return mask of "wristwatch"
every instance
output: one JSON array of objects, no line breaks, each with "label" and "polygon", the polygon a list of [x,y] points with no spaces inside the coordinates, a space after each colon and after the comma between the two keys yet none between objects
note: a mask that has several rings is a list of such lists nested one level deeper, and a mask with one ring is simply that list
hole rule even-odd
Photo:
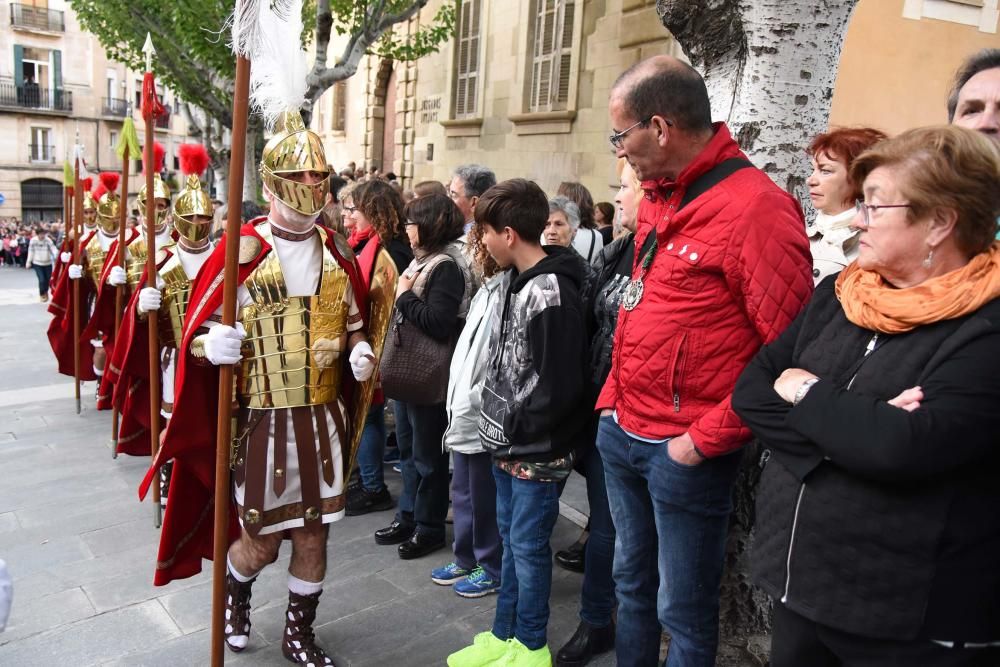
[{"label": "wristwatch", "polygon": [[793,398],[792,405],[796,405],[800,403],[813,385],[819,381],[819,378],[810,378],[802,383],[796,392]]}]

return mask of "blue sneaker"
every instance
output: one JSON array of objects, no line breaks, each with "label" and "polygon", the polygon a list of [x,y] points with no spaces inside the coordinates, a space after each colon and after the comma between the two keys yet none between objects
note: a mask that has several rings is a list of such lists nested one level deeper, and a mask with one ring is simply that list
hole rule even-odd
[{"label": "blue sneaker", "polygon": [[456,593],[460,596],[467,598],[477,598],[486,596],[490,594],[498,592],[501,583],[492,579],[481,566],[477,566],[467,577],[456,582],[453,587]]},{"label": "blue sneaker", "polygon": [[455,582],[465,577],[470,574],[470,570],[461,567],[455,562],[451,562],[444,566],[433,570],[431,574],[431,578],[436,584],[447,586],[455,584]]}]

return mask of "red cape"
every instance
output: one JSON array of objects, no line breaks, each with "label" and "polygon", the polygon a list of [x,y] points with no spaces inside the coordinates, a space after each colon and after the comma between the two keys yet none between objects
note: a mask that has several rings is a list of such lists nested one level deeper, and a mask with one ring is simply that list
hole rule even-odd
[{"label": "red cape", "polygon": [[[154,583],[158,586],[200,573],[203,559],[211,560],[213,555],[213,510],[219,369],[203,359],[195,359],[190,353],[190,344],[200,326],[222,305],[226,239],[224,235],[194,280],[185,322],[183,341],[179,344],[174,409],[158,453],[139,488],[139,498],[144,498],[161,465],[170,459],[174,460],[167,507],[162,526]],[[242,284],[273,248],[253,228],[267,219],[259,218],[241,226],[240,238],[255,238],[260,244],[258,254],[238,266],[238,284]],[[348,275],[361,311],[367,311],[366,296],[356,263],[341,254],[334,241],[334,232],[326,228],[328,249]],[[229,543],[239,538],[239,525],[235,510],[230,506]]]},{"label": "red cape", "polygon": [[[102,381],[102,389],[106,382],[113,390],[112,403],[120,412],[120,424],[118,436],[118,452],[134,456],[146,456],[152,454],[149,378],[149,345],[148,318],[140,319],[137,314],[139,289],[131,297],[123,314],[121,326]],[[160,269],[173,254],[169,249],[164,249],[165,258],[157,265]],[[139,284],[145,286],[147,273],[144,268]],[[161,431],[164,425],[163,417],[159,417]]]},{"label": "red cape", "polygon": [[63,240],[60,249],[60,256],[55,259],[50,283],[53,293],[65,268],[66,263],[62,262],[60,258],[63,252],[72,252],[72,242],[68,235]]},{"label": "red cape", "polygon": [[[59,373],[74,378],[74,341],[76,337],[73,330],[74,311],[73,288],[74,281],[69,279],[68,271],[62,271],[56,284],[48,308],[53,317],[47,330],[47,336],[56,359]],[[98,379],[93,370],[93,360],[94,350],[89,338],[81,334],[79,338],[80,362],[80,381],[92,381]],[[80,288],[81,332],[90,318],[90,305],[95,295],[95,284],[86,275],[79,280]],[[96,231],[84,236],[80,247],[84,248]]]}]

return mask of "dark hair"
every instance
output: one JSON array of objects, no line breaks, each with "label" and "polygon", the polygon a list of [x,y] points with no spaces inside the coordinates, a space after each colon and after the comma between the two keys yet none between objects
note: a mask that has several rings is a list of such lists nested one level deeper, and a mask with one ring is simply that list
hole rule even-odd
[{"label": "dark hair", "polygon": [[263,210],[257,203],[250,200],[243,200],[241,207],[241,216],[243,221],[247,222],[263,215]]},{"label": "dark hair", "polygon": [[693,67],[678,60],[672,60],[669,64],[651,63],[647,60],[634,65],[619,76],[612,90],[620,90],[626,111],[637,120],[646,120],[657,114],[672,121],[679,129],[690,132],[702,132],[712,129],[711,107],[704,79]]},{"label": "dark hair", "polygon": [[847,172],[848,183],[851,188],[851,199],[859,199],[862,195],[860,182],[855,182],[851,177],[851,167],[855,159],[866,150],[881,141],[887,138],[887,134],[872,128],[863,127],[859,128],[842,128],[818,135],[814,138],[807,150],[807,154],[814,158],[823,152],[832,159],[843,163]]},{"label": "dark hair", "polygon": [[[595,205],[595,210],[600,210],[604,219],[605,224],[612,225],[614,221],[615,211],[613,204],[606,202],[600,202]],[[596,220],[595,225],[596,227]]]},{"label": "dark hair", "polygon": [[331,175],[330,178],[329,190],[335,203],[339,203],[339,193],[343,187],[347,184],[347,180],[336,175]]},{"label": "dark hair", "polygon": [[477,224],[487,224],[499,232],[508,227],[514,230],[527,243],[540,245],[540,239],[548,220],[549,210],[548,198],[537,184],[526,179],[516,178],[499,183],[487,190],[479,199],[475,207],[474,216]]},{"label": "dark hair", "polygon": [[399,193],[386,181],[377,179],[360,183],[351,193],[354,204],[369,221],[384,244],[402,235],[402,223],[405,218],[402,199]]},{"label": "dark hair", "polygon": [[383,176],[385,176],[385,180],[392,182],[397,180],[397,175],[393,172],[388,172]]},{"label": "dark hair", "polygon": [[585,186],[578,182],[563,182],[558,186],[557,195],[561,195],[566,197],[575,203],[579,209],[580,227],[587,229],[595,229],[594,216],[594,202],[591,194]]},{"label": "dark hair", "polygon": [[966,85],[970,79],[980,72],[1000,67],[1000,49],[984,49],[977,52],[964,61],[956,73],[947,103],[948,119],[949,123],[953,122],[961,90]]},{"label": "dark hair", "polygon": [[487,279],[503,270],[489,252],[485,244],[482,240],[484,226],[479,224],[474,224],[467,234],[466,241],[467,252],[469,252],[474,263],[478,265],[479,271],[484,279]]},{"label": "dark hair", "polygon": [[463,182],[466,197],[470,198],[483,195],[486,191],[497,183],[495,173],[488,168],[484,166],[476,164],[461,165],[455,169],[454,174]]},{"label": "dark hair", "polygon": [[416,184],[412,189],[417,197],[427,196],[431,194],[439,194],[447,196],[448,192],[444,185],[438,181],[423,181]]},{"label": "dark hair", "polygon": [[464,219],[456,204],[448,197],[437,193],[415,199],[406,205],[404,212],[408,224],[416,223],[420,239],[419,246],[421,250],[431,253],[440,251],[450,243],[464,235]]}]

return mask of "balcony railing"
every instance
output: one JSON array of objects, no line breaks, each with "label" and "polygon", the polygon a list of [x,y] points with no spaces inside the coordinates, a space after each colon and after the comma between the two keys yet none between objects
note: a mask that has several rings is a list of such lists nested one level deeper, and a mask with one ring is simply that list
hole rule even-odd
[{"label": "balcony railing", "polygon": [[168,110],[164,112],[164,114],[159,116],[155,118],[155,127],[158,129],[169,129],[170,127],[171,114]]},{"label": "balcony railing", "polygon": [[54,145],[38,144],[33,143],[29,144],[30,154],[30,161],[37,163],[55,163],[55,149]]},{"label": "balcony railing", "polygon": [[124,117],[127,115],[129,105],[128,100],[116,98],[103,98],[103,115],[110,116]]},{"label": "balcony railing", "polygon": [[0,83],[0,107],[14,107],[68,113],[73,112],[72,99],[72,93],[62,89],[49,89],[41,88],[36,84],[30,83],[19,86],[8,83]]},{"label": "balcony railing", "polygon": [[12,3],[10,7],[11,11],[11,23],[13,28],[23,28],[55,32],[65,32],[65,25],[64,12],[50,9],[17,3]]}]

